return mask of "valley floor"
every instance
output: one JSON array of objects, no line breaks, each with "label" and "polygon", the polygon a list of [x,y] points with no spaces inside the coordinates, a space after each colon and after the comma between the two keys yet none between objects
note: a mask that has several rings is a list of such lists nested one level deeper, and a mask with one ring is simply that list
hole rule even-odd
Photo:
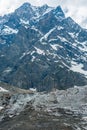
[{"label": "valley floor", "polygon": [[59,109],[53,111],[58,112],[61,114],[59,115],[51,115],[51,113],[41,111],[37,112],[39,111],[34,111],[34,110],[30,108],[25,108],[27,109],[20,114],[21,115],[16,116],[11,119],[8,118],[1,122],[0,125],[0,130],[78,130],[76,129],[80,130],[80,128],[82,129],[80,116],[73,115],[72,113],[68,113],[66,114],[65,110]]},{"label": "valley floor", "polygon": [[11,95],[10,91],[8,89],[10,96],[11,97],[3,97],[2,100],[1,99],[1,95],[0,98],[1,102],[2,102],[1,106],[0,115],[0,130],[87,130],[87,90],[87,86],[83,86],[85,87],[76,87],[65,90],[58,90],[48,93],[44,92],[38,93],[39,92],[31,93],[22,91],[21,93],[15,93]]}]

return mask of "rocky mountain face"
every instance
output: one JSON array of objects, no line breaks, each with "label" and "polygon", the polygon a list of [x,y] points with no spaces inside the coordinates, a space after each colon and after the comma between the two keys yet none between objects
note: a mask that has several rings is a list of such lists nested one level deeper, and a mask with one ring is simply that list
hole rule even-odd
[{"label": "rocky mountain face", "polygon": [[31,88],[37,88],[37,90],[42,91],[46,90],[47,91],[54,89],[52,88],[65,89],[71,87],[75,85],[86,85],[87,83],[87,30],[80,27],[73,19],[69,17],[67,18],[59,5],[57,8],[49,7],[48,5],[44,5],[40,7],[35,7],[28,3],[24,3],[21,7],[15,10],[15,12],[0,18],[0,80],[1,82],[5,82],[19,87],[28,89]]},{"label": "rocky mountain face", "polygon": [[20,130],[18,129],[25,130],[45,130],[43,129],[50,130],[55,130],[53,129],[60,130],[58,129],[65,130],[87,130],[87,86],[70,88],[65,90],[56,90],[48,93],[46,92],[35,92],[33,93],[28,90],[24,90],[16,88],[3,84],[0,83],[0,129],[3,130]]}]

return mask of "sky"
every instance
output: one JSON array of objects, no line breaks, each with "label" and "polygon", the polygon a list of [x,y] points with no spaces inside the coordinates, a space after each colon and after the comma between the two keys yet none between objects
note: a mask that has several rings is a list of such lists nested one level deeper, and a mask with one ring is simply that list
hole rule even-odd
[{"label": "sky", "polygon": [[1,16],[8,13],[12,12],[17,8],[23,4],[24,2],[28,2],[32,4],[33,5],[40,6],[44,4],[47,4],[53,7],[55,7],[59,5],[61,6],[66,15],[66,17],[70,16],[71,17],[78,23],[83,27],[87,28],[87,21],[86,23],[87,19],[87,0],[0,0],[0,16]]}]

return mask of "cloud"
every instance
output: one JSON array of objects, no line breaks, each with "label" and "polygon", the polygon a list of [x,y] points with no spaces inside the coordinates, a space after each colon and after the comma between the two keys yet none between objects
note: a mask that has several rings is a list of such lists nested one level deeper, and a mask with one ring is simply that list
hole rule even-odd
[{"label": "cloud", "polygon": [[66,16],[71,16],[76,22],[80,24],[84,27],[86,27],[87,23],[86,25],[87,16],[87,12],[86,14],[87,10],[87,0],[72,0],[74,1],[68,0],[5,0],[7,1],[3,0],[0,0],[0,15],[3,15],[14,11],[14,10],[25,2],[29,2],[34,5],[39,6],[45,4],[47,4],[54,7],[54,6],[61,5],[64,11],[65,13],[66,11]]}]

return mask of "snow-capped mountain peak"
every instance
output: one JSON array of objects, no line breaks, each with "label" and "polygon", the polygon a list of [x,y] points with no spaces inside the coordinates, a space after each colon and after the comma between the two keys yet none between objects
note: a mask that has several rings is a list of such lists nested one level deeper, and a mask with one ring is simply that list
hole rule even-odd
[{"label": "snow-capped mountain peak", "polygon": [[[56,8],[50,7],[48,5],[38,6],[40,7],[33,6],[28,3],[26,3],[22,5],[22,6],[15,10],[15,12],[7,16],[0,18],[1,22],[0,29],[0,61],[1,65],[0,72],[1,72],[0,79],[1,81],[8,82],[17,86],[26,88],[30,87],[30,88],[34,87],[41,91],[44,90],[50,90],[54,87],[59,88],[64,88],[72,87],[75,85],[83,85],[87,84],[87,50],[86,52],[87,44],[87,31],[79,26],[73,19],[69,17],[67,18],[64,13],[61,7],[57,6]],[[7,68],[10,68],[11,71],[6,72]]]}]

